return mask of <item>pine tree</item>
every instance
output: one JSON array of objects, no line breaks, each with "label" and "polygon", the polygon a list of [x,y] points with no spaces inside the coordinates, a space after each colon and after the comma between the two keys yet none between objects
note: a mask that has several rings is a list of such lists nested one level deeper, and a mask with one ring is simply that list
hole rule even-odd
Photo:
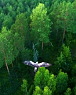
[{"label": "pine tree", "polygon": [[47,14],[47,8],[45,8],[44,4],[40,3],[39,4],[36,8],[35,7],[32,11],[32,13],[30,17],[31,21],[31,25],[30,25],[32,30],[31,33],[31,35],[33,43],[37,43],[42,42],[42,50],[43,48],[43,43],[48,43],[49,41],[49,35],[51,31],[50,30],[51,23],[49,18]]},{"label": "pine tree", "polygon": [[52,95],[52,92],[48,87],[47,85],[46,87],[44,87],[43,95]]},{"label": "pine tree", "polygon": [[56,89],[57,93],[61,94],[62,93],[65,91],[66,91],[68,84],[68,77],[67,73],[61,72],[60,71],[57,77],[56,85]]},{"label": "pine tree", "polygon": [[10,73],[9,70],[8,65],[12,64],[12,62],[14,59],[13,51],[12,38],[11,40],[12,36],[11,38],[12,34],[11,36],[11,31],[7,30],[5,26],[4,28],[3,26],[2,31],[0,34],[0,57],[1,61],[0,59],[1,63],[0,63],[2,67],[3,63],[5,63],[8,73]]},{"label": "pine tree", "polygon": [[35,75],[34,82],[35,86],[38,86],[42,89],[46,86],[48,85],[49,75],[49,71],[47,70],[43,67],[39,68],[39,69]]},{"label": "pine tree", "polygon": [[72,91],[71,93],[71,88],[67,88],[66,93],[65,91],[64,95],[71,95]]},{"label": "pine tree", "polygon": [[35,88],[35,92],[34,90],[33,95],[42,95],[42,91],[39,86],[36,86]]}]

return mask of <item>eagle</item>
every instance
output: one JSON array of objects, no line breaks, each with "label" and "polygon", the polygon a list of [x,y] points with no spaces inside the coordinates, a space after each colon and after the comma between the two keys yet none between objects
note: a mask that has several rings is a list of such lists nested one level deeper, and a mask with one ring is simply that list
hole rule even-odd
[{"label": "eagle", "polygon": [[52,65],[53,64],[50,64],[46,62],[42,62],[40,63],[36,62],[36,63],[32,61],[25,61],[23,62],[26,66],[27,65],[34,67],[34,72],[36,72],[39,67],[48,67]]}]

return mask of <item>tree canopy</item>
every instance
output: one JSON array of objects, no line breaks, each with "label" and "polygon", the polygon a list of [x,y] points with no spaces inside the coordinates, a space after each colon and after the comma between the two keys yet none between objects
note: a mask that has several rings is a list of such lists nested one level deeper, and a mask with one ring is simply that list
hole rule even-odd
[{"label": "tree canopy", "polygon": [[[0,95],[76,95],[76,0],[0,0]],[[40,63],[42,62],[46,62],[52,65],[48,67],[38,67],[37,71],[35,73],[34,71],[34,67],[28,66],[24,64],[23,65],[24,61],[32,61]]]}]

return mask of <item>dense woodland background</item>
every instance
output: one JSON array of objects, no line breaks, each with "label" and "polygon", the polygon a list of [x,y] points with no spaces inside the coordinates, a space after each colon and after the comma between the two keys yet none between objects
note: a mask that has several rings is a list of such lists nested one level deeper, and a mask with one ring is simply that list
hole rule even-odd
[{"label": "dense woodland background", "polygon": [[[0,95],[76,95],[76,0],[0,0]],[[40,62],[44,61],[49,63],[53,65],[52,66],[48,68],[40,67],[36,73],[34,73],[33,68],[25,65],[22,62],[26,60],[31,60],[35,62],[37,61]]]}]

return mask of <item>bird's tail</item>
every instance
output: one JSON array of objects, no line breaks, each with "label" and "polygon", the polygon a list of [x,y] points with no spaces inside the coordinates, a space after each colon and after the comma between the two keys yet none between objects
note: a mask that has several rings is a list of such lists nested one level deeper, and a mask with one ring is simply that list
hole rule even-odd
[{"label": "bird's tail", "polygon": [[34,72],[36,72],[38,68],[36,66],[34,69]]}]

